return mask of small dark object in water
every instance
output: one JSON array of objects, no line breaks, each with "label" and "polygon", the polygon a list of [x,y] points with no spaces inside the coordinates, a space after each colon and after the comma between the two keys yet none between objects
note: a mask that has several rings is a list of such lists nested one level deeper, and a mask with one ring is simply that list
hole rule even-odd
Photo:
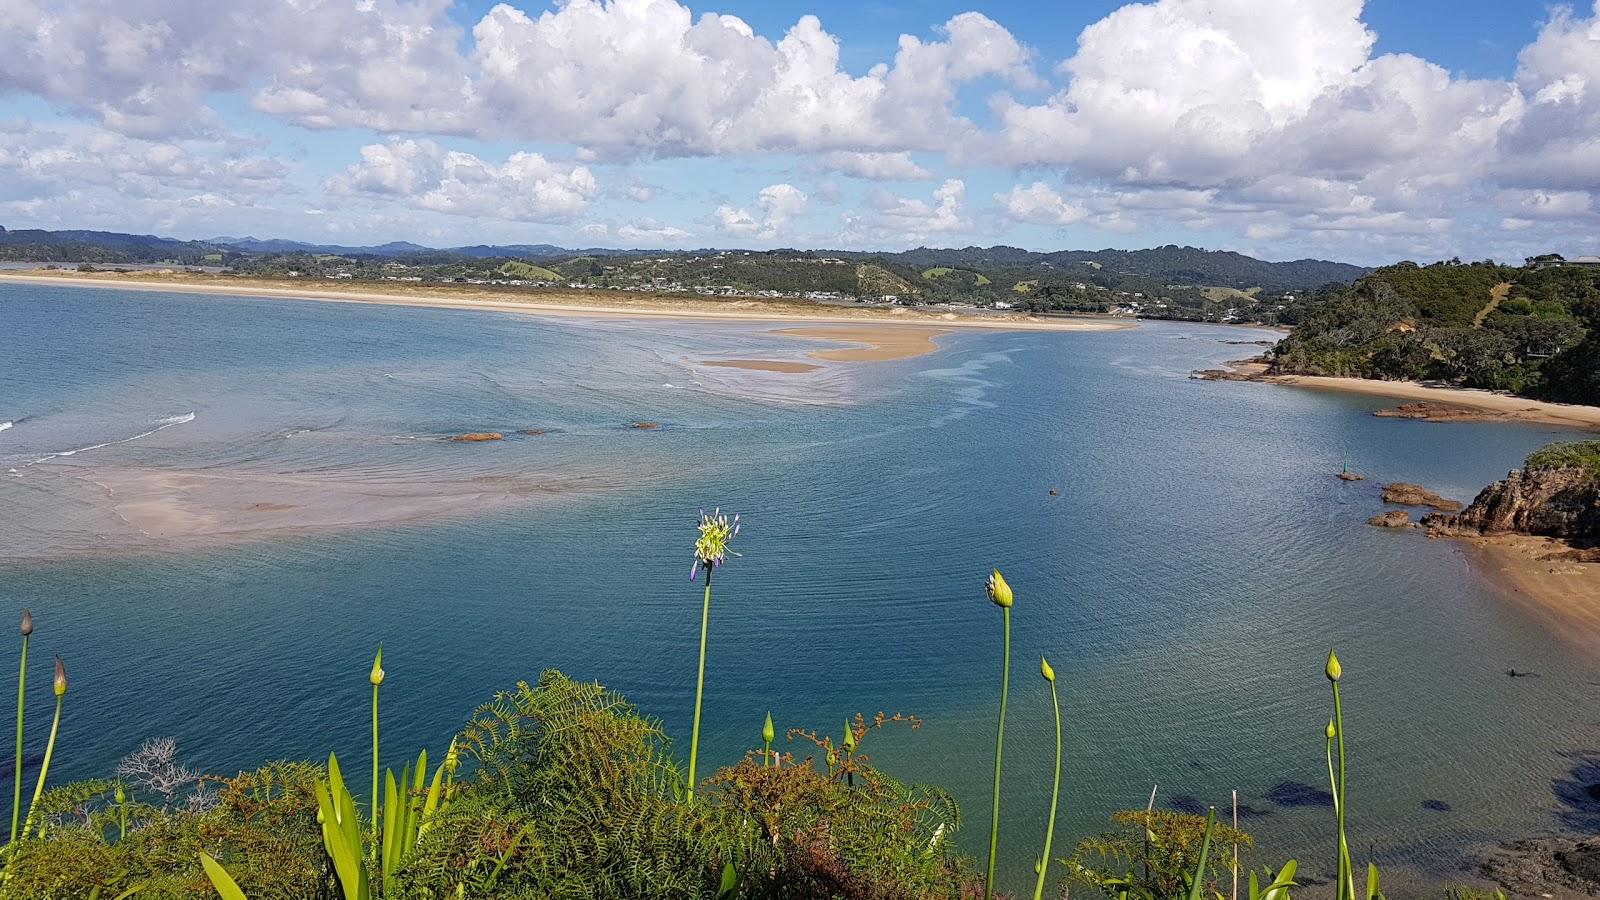
[{"label": "small dark object in water", "polygon": [[1535,677],[1540,677],[1538,672],[1520,671],[1514,668],[1505,670],[1505,674],[1512,678]]},{"label": "small dark object in water", "polygon": [[1452,811],[1451,805],[1444,801],[1433,799],[1423,800],[1421,804],[1422,809],[1435,812],[1448,812]]},{"label": "small dark object in water", "polygon": [[1246,819],[1267,816],[1273,813],[1271,809],[1256,807],[1247,803],[1241,803],[1238,807],[1238,814],[1240,819]]},{"label": "small dark object in water", "polygon": [[1049,496],[1055,497],[1061,495],[1058,489],[1054,487],[1049,489]]},{"label": "small dark object in water", "polygon": [[1207,807],[1197,797],[1186,795],[1174,795],[1167,800],[1167,806],[1175,811],[1191,815],[1201,816],[1207,814]]},{"label": "small dark object in water", "polygon": [[1301,782],[1286,781],[1278,784],[1266,794],[1266,799],[1275,804],[1287,807],[1300,807],[1313,806],[1332,807],[1334,798],[1330,792]]}]

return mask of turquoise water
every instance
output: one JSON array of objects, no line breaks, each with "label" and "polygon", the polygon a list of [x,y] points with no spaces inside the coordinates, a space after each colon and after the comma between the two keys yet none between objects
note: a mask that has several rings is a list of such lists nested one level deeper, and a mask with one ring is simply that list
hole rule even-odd
[{"label": "turquoise water", "polygon": [[[1028,883],[1048,798],[1049,702],[1036,662],[1048,653],[1064,693],[1068,754],[1058,848],[1100,827],[1111,810],[1142,806],[1154,782],[1164,803],[1225,805],[1236,787],[1265,864],[1294,856],[1324,872],[1332,816],[1295,786],[1325,783],[1321,733],[1329,708],[1322,658],[1333,643],[1345,661],[1355,844],[1382,862],[1448,874],[1474,842],[1597,824],[1578,783],[1595,766],[1597,666],[1483,583],[1460,545],[1366,527],[1381,482],[1409,479],[1464,500],[1560,431],[1527,426],[1398,422],[1368,415],[1381,401],[1249,384],[1189,382],[1187,372],[1248,353],[1257,330],[1154,324],[1115,334],[950,333],[935,355],[793,376],[703,367],[709,357],[797,358],[817,345],[767,334],[766,325],[558,320],[508,314],[0,285],[0,500],[0,616],[35,610],[34,710],[46,710],[50,654],[66,657],[73,682],[58,752],[61,777],[102,776],[146,736],[176,736],[190,764],[224,774],[277,757],[361,756],[372,648],[385,644],[385,748],[441,747],[479,701],[550,666],[621,689],[683,739],[691,712],[699,593],[687,579],[696,507],[741,511],[746,526],[714,599],[703,746],[718,765],[755,746],[768,708],[780,726],[832,729],[855,710],[916,713],[923,729],[870,736],[864,749],[897,776],[952,788],[968,817],[959,837],[974,854],[984,845],[1001,619],[982,593],[989,566],[1000,564],[1017,593],[1003,832],[1010,888]],[[295,533],[139,537],[116,513],[117,492],[179,474],[195,485],[188,522],[250,523],[247,507],[286,492],[339,527]],[[507,432],[505,442],[457,445],[443,437],[476,429]],[[421,514],[415,500],[443,492],[467,500]],[[1347,485],[1330,476],[1347,462],[1370,480]],[[1506,679],[1508,666],[1542,677]]]}]

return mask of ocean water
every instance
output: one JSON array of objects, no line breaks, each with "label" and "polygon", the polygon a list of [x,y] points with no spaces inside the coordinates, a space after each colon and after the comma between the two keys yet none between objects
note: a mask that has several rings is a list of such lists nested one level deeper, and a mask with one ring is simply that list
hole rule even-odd
[{"label": "ocean water", "polygon": [[[917,714],[925,726],[870,735],[862,749],[897,777],[948,786],[965,810],[959,841],[975,855],[985,846],[1001,619],[982,591],[990,566],[1000,565],[1017,592],[1004,799],[1005,888],[1028,885],[1048,799],[1051,714],[1037,659],[1047,654],[1059,676],[1068,745],[1057,855],[1159,786],[1158,803],[1225,807],[1236,788],[1260,865],[1298,856],[1306,872],[1327,875],[1332,816],[1309,788],[1325,789],[1322,730],[1331,706],[1322,663],[1331,644],[1344,659],[1353,839],[1362,858],[1448,880],[1474,843],[1600,825],[1586,788],[1598,772],[1595,661],[1485,584],[1462,545],[1367,527],[1381,483],[1408,479],[1464,500],[1562,431],[1524,425],[1415,423],[1372,418],[1381,401],[1260,385],[1188,381],[1187,372],[1251,353],[1262,331],[1159,323],[1110,334],[952,332],[930,356],[787,375],[702,366],[706,358],[798,358],[818,344],[773,335],[760,323],[588,321],[463,311],[3,285],[0,298],[0,526],[0,617],[35,611],[30,747],[47,728],[50,655],[66,658],[72,682],[53,775],[102,776],[147,736],[175,736],[189,764],[220,774],[281,757],[363,756],[372,649],[385,646],[384,745],[394,764],[424,745],[437,753],[480,701],[549,667],[620,689],[686,743],[692,703],[699,591],[687,580],[697,507],[741,512],[745,526],[713,599],[702,765],[730,763],[758,744],[761,722],[834,731],[855,711]],[[505,431],[503,442],[455,444],[449,434]],[[1351,485],[1331,477],[1346,463],[1369,478]],[[303,514],[320,528],[282,530]]]}]

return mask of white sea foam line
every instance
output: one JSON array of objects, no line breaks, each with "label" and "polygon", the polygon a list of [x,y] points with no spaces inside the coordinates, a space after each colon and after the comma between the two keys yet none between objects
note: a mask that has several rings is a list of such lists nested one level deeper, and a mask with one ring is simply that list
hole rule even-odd
[{"label": "white sea foam line", "polygon": [[0,433],[13,427],[14,423],[11,421],[4,421],[0,423]]},{"label": "white sea foam line", "polygon": [[[157,427],[130,437],[74,449],[51,453],[18,467],[22,469],[60,457],[69,457],[81,453],[127,443],[147,437],[167,428],[193,421],[197,417],[193,411],[182,415],[162,418],[157,420]],[[19,475],[18,469],[11,469],[8,474]]]}]

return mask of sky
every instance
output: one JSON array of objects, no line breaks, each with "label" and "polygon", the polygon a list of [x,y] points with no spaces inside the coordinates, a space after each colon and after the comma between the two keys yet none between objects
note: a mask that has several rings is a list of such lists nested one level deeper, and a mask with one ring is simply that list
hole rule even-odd
[{"label": "sky", "polygon": [[359,246],[403,239],[432,246],[545,242],[568,247],[894,249],[1004,244],[1038,250],[1193,245],[1278,260],[1313,257],[1359,262],[1600,254],[1600,0],[1570,5],[1514,0],[1073,0],[715,2],[689,7],[675,0],[252,0],[5,0],[0,25],[0,227],[122,230],[192,239],[247,235]]}]

